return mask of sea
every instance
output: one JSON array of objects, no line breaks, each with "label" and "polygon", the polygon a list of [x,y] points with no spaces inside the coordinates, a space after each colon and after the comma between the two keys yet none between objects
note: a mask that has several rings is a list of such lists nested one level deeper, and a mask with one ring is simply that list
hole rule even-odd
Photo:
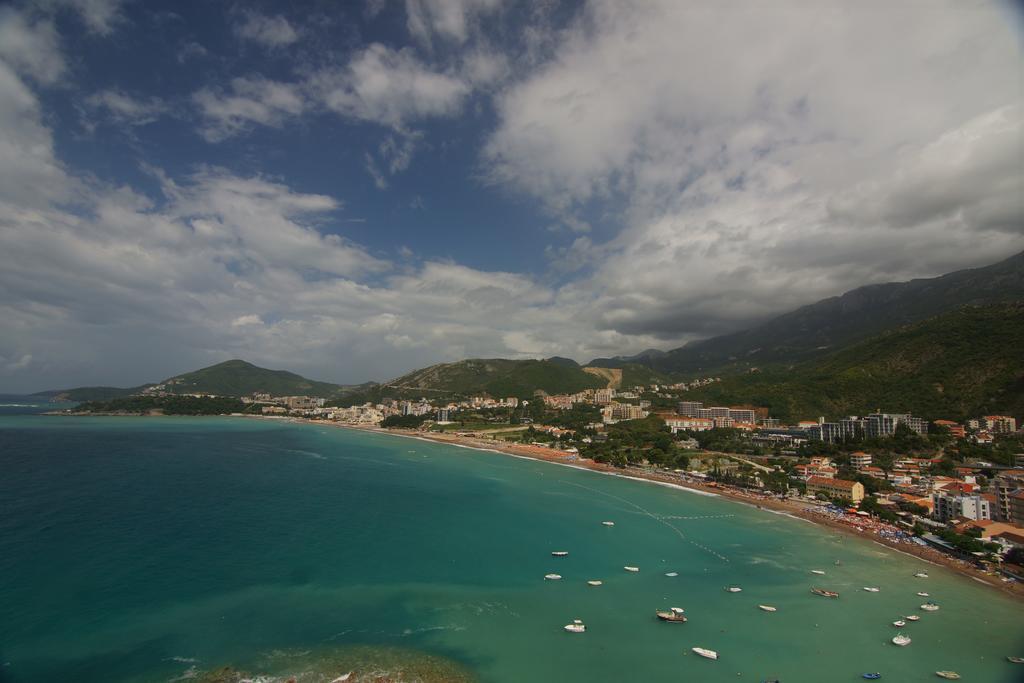
[{"label": "sea", "polygon": [[[1024,605],[972,580],[907,555],[787,516],[713,496],[542,462],[397,436],[280,420],[215,417],[59,417],[37,414],[55,406],[23,399],[0,401],[0,683],[200,681],[324,682],[352,672],[351,681],[695,681],[853,682],[869,671],[895,682],[934,681],[936,670],[956,670],[967,681],[994,683],[1024,680],[1024,665],[1009,663],[1007,655],[1024,656]],[[673,607],[685,608],[687,623],[660,623],[653,612]],[[813,595],[814,585],[841,592],[837,600]],[[693,646],[718,651],[717,662],[696,656]],[[891,622],[911,613],[922,617],[899,630]],[[913,638],[906,648],[890,644],[898,630]],[[575,618],[587,625],[585,634],[564,631]],[[919,609],[927,599],[941,606],[935,613]]]}]

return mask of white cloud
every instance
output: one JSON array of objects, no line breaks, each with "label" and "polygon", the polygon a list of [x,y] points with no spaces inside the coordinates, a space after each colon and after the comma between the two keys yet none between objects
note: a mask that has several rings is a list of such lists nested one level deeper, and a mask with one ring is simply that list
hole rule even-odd
[{"label": "white cloud", "polygon": [[418,60],[410,49],[394,50],[377,43],[356,54],[345,69],[321,72],[312,79],[311,87],[330,110],[349,118],[369,121],[398,128],[404,127],[407,122],[427,118],[457,114],[470,87],[458,77],[433,70]]},{"label": "white cloud", "polygon": [[124,0],[33,0],[32,7],[51,13],[55,13],[63,9],[68,10],[76,15],[90,32],[104,36],[111,34],[115,27],[124,20],[120,10]]},{"label": "white cloud", "polygon": [[423,132],[414,130],[398,129],[386,137],[378,146],[376,154],[365,153],[366,169],[373,179],[378,189],[386,189],[389,185],[388,177],[400,173],[409,167],[416,149],[423,137]]},{"label": "white cloud", "polygon": [[597,328],[627,335],[658,335],[662,346],[726,330],[862,284],[924,276],[994,261],[1021,249],[1022,209],[1020,47],[996,6],[950,2],[884,8],[833,3],[773,3],[758,6],[665,2],[628,3],[609,0],[590,3],[578,21],[561,35],[550,61],[496,97],[499,122],[482,155],[493,182],[539,198],[562,223],[579,225],[592,212],[619,217],[625,228],[607,242],[548,252],[557,269],[589,268],[593,275],[564,287],[559,300],[574,301]]},{"label": "white cloud", "polygon": [[254,325],[262,325],[263,322],[259,315],[252,314],[238,316],[232,322],[232,327],[238,327]]},{"label": "white cloud", "polygon": [[66,68],[65,62],[60,50],[58,36],[51,20],[39,18],[33,20],[12,7],[0,7],[0,57],[16,70],[44,84],[53,84],[64,74]]},{"label": "white cloud", "polygon": [[154,122],[169,111],[169,106],[162,100],[156,97],[142,98],[134,97],[118,89],[108,89],[93,94],[85,99],[86,106],[95,112],[101,112],[114,122],[121,125],[136,126],[144,125]]},{"label": "white cloud", "polygon": [[203,58],[209,54],[208,50],[201,44],[195,41],[191,41],[184,44],[179,50],[176,57],[177,61],[182,64],[192,59]]},{"label": "white cloud", "polygon": [[204,88],[193,94],[193,100],[203,118],[201,133],[208,141],[217,142],[245,131],[254,124],[278,127],[288,118],[300,114],[307,106],[299,87],[293,84],[273,81],[257,76],[233,78],[229,92]]},{"label": "white cloud", "polygon": [[[555,221],[580,234],[551,233],[573,242],[545,250],[549,273],[490,272],[397,250],[397,263],[343,236],[345,187],[335,196],[305,192],[278,178],[209,168],[173,177],[147,166],[164,192],[159,198],[104,183],[61,164],[37,97],[27,83],[58,83],[66,69],[52,25],[0,9],[0,36],[15,36],[18,52],[0,40],[0,360],[4,389],[152,380],[234,356],[342,382],[386,378],[428,363],[474,356],[568,355],[580,359],[675,343],[721,331],[866,282],[930,275],[996,260],[1021,249],[1021,103],[1016,39],[987,6],[932,3],[927,9],[833,4],[732,4],[594,2],[565,32],[529,25],[526,58],[497,56],[480,37],[482,9],[469,4],[410,3],[424,42],[459,50],[441,67],[414,52],[375,44],[357,51],[347,65],[307,73],[298,84],[251,76],[194,93],[204,136],[215,142],[257,126],[281,126],[307,112],[329,109],[342,117],[387,127],[365,160],[384,184],[430,145],[417,122],[462,113],[472,88],[493,91],[499,119],[483,155],[490,180],[545,205]],[[94,94],[91,105],[128,123],[151,120],[163,103],[112,90]]]},{"label": "white cloud", "polygon": [[283,16],[268,16],[252,11],[247,11],[242,13],[240,18],[233,28],[239,37],[270,47],[282,47],[296,42],[299,37],[298,33],[288,21]]},{"label": "white cloud", "polygon": [[27,210],[46,206],[49,202],[69,199],[72,191],[71,185],[54,156],[52,134],[41,124],[39,103],[31,91],[4,62],[0,60],[0,201],[17,201],[20,209]]},{"label": "white cloud", "polygon": [[456,43],[463,43],[468,39],[472,22],[482,15],[500,8],[500,0],[406,0],[407,26],[412,35],[429,45],[435,35]]}]

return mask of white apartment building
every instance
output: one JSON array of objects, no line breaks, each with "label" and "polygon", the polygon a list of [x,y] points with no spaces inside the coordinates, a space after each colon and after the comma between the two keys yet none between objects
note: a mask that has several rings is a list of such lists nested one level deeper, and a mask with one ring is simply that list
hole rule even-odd
[{"label": "white apartment building", "polygon": [[951,519],[991,520],[990,502],[979,495],[949,494],[942,491],[934,493],[932,497],[934,508],[934,517],[940,521],[947,521]]}]

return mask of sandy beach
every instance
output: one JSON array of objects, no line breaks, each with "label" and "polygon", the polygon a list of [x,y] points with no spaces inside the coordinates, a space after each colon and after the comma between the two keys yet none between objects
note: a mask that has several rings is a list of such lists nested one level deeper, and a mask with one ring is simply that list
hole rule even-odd
[{"label": "sandy beach", "polygon": [[929,563],[947,568],[961,576],[984,584],[1018,600],[1024,600],[1024,584],[1017,582],[1003,582],[1000,578],[979,570],[970,564],[926,546],[891,539],[880,533],[886,526],[874,520],[860,518],[841,521],[822,513],[820,507],[804,501],[780,499],[730,487],[687,480],[675,475],[636,468],[621,469],[584,458],[576,454],[543,447],[509,443],[445,433],[383,428],[316,420],[301,420],[319,425],[354,429],[430,441],[543,461],[561,465],[599,472],[607,475],[640,480],[709,495],[718,495],[734,501],[802,519],[838,532],[862,538]]}]

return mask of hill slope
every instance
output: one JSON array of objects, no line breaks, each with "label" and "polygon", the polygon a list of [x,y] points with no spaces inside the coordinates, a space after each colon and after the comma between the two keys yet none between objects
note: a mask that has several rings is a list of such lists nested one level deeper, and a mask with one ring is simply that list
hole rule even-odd
[{"label": "hill slope", "polygon": [[151,384],[128,388],[104,387],[85,387],[45,393],[67,400],[76,401],[102,401],[134,395],[149,387],[161,387],[162,391],[175,394],[203,393],[238,397],[251,395],[255,392],[266,392],[276,396],[303,395],[327,398],[337,397],[368,385],[350,386],[310,380],[292,372],[265,369],[242,360],[231,360],[202,369],[169,378],[156,385]]},{"label": "hill slope", "polygon": [[598,388],[606,386],[607,382],[585,372],[578,366],[574,367],[560,360],[469,359],[452,363],[439,364],[418,370],[383,384],[381,390],[395,389],[429,396],[450,394],[463,395],[486,393],[496,397],[530,397],[536,389],[542,390],[550,394],[572,393],[589,388]]},{"label": "hill slope", "polygon": [[1024,251],[1005,260],[986,267],[958,271],[935,278],[868,286],[797,309],[751,329],[689,344],[660,356],[648,356],[636,360],[664,372],[691,373],[736,370],[778,362],[794,362],[821,356],[884,331],[931,317],[967,305],[983,305],[1024,300]]},{"label": "hill slope", "polygon": [[311,380],[287,371],[265,369],[242,360],[231,360],[205,368],[173,377],[162,382],[168,392],[177,394],[192,393],[207,393],[228,396],[246,396],[258,391],[278,396],[289,395],[304,395],[328,398],[344,391],[342,385]]},{"label": "hill slope", "polygon": [[57,400],[78,402],[87,401],[103,401],[126,397],[137,394],[152,385],[147,384],[135,387],[125,388],[101,386],[87,387],[80,387],[72,389],[37,392],[33,396],[45,397],[52,400]]},{"label": "hill slope", "polygon": [[983,414],[1004,413],[1020,417],[1024,410],[1024,303],[964,308],[880,335],[819,359],[788,367],[774,366],[755,373],[725,377],[722,381],[687,393],[686,398],[720,405],[751,404],[769,407],[771,415],[787,420],[812,419],[822,416],[836,418],[848,414],[865,414],[879,408],[893,412],[907,411],[931,419],[941,418],[962,419]]}]

